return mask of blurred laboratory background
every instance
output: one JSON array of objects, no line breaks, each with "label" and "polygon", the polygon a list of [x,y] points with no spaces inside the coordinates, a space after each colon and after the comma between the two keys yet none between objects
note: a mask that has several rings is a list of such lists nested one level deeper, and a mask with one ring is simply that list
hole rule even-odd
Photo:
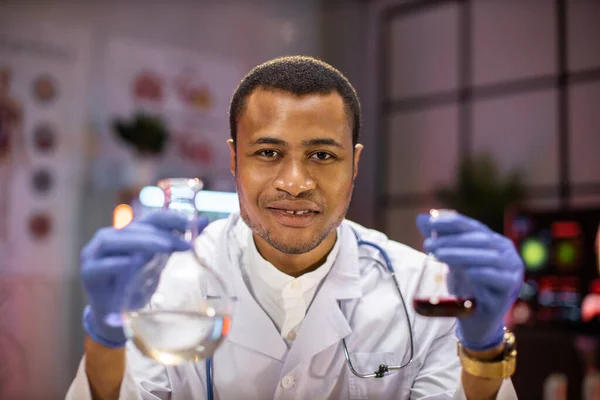
[{"label": "blurred laboratory background", "polygon": [[250,68],[276,56],[301,54],[319,57],[342,71],[357,89],[363,106],[362,157],[349,219],[384,232],[391,238],[420,249],[422,241],[415,225],[416,213],[434,207],[452,208],[477,218],[514,240],[528,268],[521,296],[506,320],[518,337],[519,359],[514,384],[522,399],[600,399],[598,343],[600,331],[600,0],[155,0],[3,0],[0,11],[0,399],[59,399],[64,397],[82,355],[81,312],[86,302],[79,280],[79,251],[101,226],[124,226],[134,217],[162,205],[162,193],[154,184],[162,177],[195,176],[204,179],[205,189],[196,205],[212,219],[223,218],[238,208],[235,186],[228,169],[228,103],[235,86]]}]

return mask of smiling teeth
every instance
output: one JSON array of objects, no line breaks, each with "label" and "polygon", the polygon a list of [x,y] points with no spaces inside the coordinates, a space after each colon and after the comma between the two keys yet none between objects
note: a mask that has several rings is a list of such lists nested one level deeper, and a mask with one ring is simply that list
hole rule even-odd
[{"label": "smiling teeth", "polygon": [[310,212],[309,210],[301,210],[299,211],[286,211],[286,213],[296,215],[300,215]]}]

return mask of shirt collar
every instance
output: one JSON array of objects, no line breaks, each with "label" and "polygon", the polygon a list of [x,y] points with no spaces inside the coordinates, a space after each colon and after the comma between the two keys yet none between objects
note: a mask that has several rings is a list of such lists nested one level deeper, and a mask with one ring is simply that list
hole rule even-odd
[{"label": "shirt collar", "polygon": [[[337,229],[338,236],[335,244],[326,261],[327,265],[331,260],[330,271],[324,269],[324,277],[330,272],[327,280],[332,282],[330,286],[336,299],[347,299],[360,297],[362,292],[360,284],[359,263],[359,255],[357,239],[353,229],[345,220]],[[241,252],[246,257],[248,253],[248,248],[251,243],[254,246],[253,240],[249,241],[248,238],[251,231],[237,212],[232,218],[238,218],[234,223],[233,230],[234,236]],[[247,276],[247,272],[242,265],[242,274]],[[247,264],[243,262],[241,264]]]},{"label": "shirt collar", "polygon": [[305,292],[312,290],[324,279],[331,269],[337,257],[340,245],[340,241],[336,238],[336,241],[325,262],[315,270],[295,278],[280,271],[276,267],[261,256],[256,247],[253,237],[252,231],[243,223],[244,228],[239,229],[247,231],[241,236],[244,242],[245,251],[247,256],[246,271],[254,287],[258,283],[262,287],[271,291],[281,292],[292,282],[296,280],[301,282],[302,291]]}]

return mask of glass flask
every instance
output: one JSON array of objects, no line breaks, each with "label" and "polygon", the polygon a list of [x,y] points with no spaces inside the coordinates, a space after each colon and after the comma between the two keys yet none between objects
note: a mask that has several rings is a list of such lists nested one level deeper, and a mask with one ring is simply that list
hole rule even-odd
[{"label": "glass flask", "polygon": [[192,248],[189,252],[174,253],[167,267],[161,272],[159,290],[154,292],[148,303],[143,302],[147,297],[146,293],[152,291],[156,285],[156,268],[164,267],[169,255],[158,255],[137,274],[126,288],[122,316],[126,335],[143,354],[167,366],[210,357],[229,332],[231,321],[231,303],[224,280],[206,262],[199,254],[195,240],[198,235],[198,212],[195,202],[197,193],[203,188],[203,182],[198,179],[178,178],[161,180],[157,184],[164,192],[164,208],[184,215],[189,221],[188,228],[183,235],[184,240],[192,242]]},{"label": "glass flask", "polygon": [[[473,292],[468,289],[468,285],[463,284],[458,287],[449,280],[449,269],[448,265],[437,260],[433,254],[428,254],[424,261],[419,279],[413,300],[413,307],[418,314],[429,317],[450,317],[463,318],[472,314],[475,310],[476,306],[476,302],[472,295]],[[456,213],[454,210],[438,210],[434,209],[429,211],[432,219],[445,215]],[[452,277],[457,280],[461,279],[461,270],[456,270]],[[431,231],[431,238],[437,238],[437,232]]]}]

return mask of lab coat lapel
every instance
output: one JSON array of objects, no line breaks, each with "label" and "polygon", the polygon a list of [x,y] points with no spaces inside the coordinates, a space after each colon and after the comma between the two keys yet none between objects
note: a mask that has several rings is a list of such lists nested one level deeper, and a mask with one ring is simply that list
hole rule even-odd
[{"label": "lab coat lapel", "polygon": [[243,249],[239,247],[235,229],[238,218],[232,216],[225,230],[219,244],[220,265],[228,265],[227,274],[227,281],[232,287],[237,299],[234,305],[231,330],[226,340],[267,355],[278,360],[283,360],[288,350],[287,346],[271,320],[255,300],[249,291],[242,276],[240,265]]},{"label": "lab coat lapel", "polygon": [[339,342],[351,333],[351,328],[346,317],[339,307],[338,300],[343,300],[359,298],[361,293],[358,264],[358,249],[355,237],[350,227],[342,223],[338,240],[341,240],[338,256],[331,270],[318,291],[298,331],[286,360],[283,373],[287,373],[302,362],[308,360],[318,353]]}]

